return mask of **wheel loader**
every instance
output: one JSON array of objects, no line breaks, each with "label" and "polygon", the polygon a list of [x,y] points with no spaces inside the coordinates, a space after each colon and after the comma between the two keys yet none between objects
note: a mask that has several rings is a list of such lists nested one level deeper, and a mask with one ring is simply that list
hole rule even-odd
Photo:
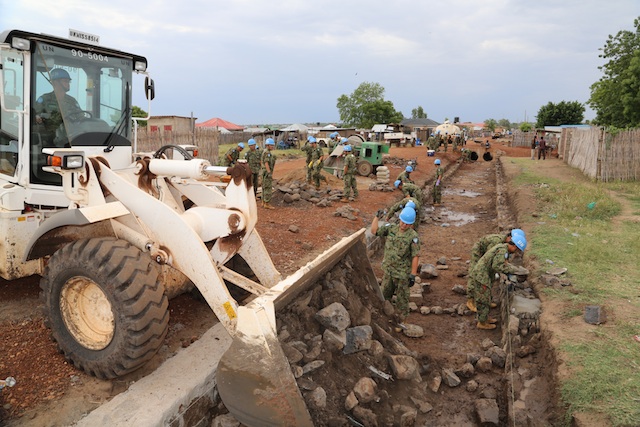
[{"label": "wheel loader", "polygon": [[[132,138],[135,128],[131,102],[133,81],[144,79],[144,91],[150,107],[156,90],[144,57],[90,43],[95,37],[63,38],[11,29],[0,34],[0,227],[2,231],[0,275],[5,281],[40,274],[41,297],[48,327],[67,361],[98,378],[111,379],[132,372],[153,358],[166,336],[169,318],[168,299],[195,286],[234,340],[219,362],[217,381],[222,400],[238,420],[249,426],[313,424],[277,338],[275,313],[349,253],[366,260],[363,230],[343,240],[284,280],[275,267],[256,228],[258,219],[249,166],[242,162],[232,168],[213,166],[205,159],[193,158],[194,151],[178,146],[161,147],[153,153],[138,153]],[[231,295],[227,284],[238,286],[253,295],[254,300],[242,307]],[[209,179],[213,175],[230,175],[228,184]]]}]

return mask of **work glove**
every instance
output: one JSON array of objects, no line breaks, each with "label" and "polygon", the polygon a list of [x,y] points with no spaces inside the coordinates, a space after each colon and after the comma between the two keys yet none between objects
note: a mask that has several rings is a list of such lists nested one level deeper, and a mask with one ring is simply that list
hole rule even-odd
[{"label": "work glove", "polygon": [[386,213],[384,209],[379,209],[376,213],[376,217],[380,219],[384,219]]},{"label": "work glove", "polygon": [[320,165],[321,161],[320,159],[316,161],[315,166],[316,166]]},{"label": "work glove", "polygon": [[414,285],[416,281],[416,276],[412,274],[410,274],[409,277],[409,285],[410,287]]},{"label": "work glove", "polygon": [[440,184],[440,179],[438,179],[435,184],[437,186],[441,185]]},{"label": "work glove", "polygon": [[308,168],[312,168],[313,166],[313,161],[311,161],[310,163],[309,161]]}]

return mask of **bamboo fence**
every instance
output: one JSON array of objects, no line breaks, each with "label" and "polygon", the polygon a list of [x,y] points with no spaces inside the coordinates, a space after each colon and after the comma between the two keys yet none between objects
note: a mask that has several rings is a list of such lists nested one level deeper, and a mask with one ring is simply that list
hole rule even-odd
[{"label": "bamboo fence", "polygon": [[563,129],[558,152],[561,158],[568,164],[581,170],[585,175],[602,182],[621,181],[636,181],[640,179],[640,129],[634,129],[620,132],[615,135],[610,134],[598,128],[592,127],[588,129],[569,128]]}]

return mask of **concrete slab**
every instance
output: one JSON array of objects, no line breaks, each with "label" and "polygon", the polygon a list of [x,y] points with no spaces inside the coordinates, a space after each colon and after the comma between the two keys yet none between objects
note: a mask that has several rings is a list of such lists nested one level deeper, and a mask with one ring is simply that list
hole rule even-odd
[{"label": "concrete slab", "polygon": [[[230,346],[232,339],[221,324],[216,324],[198,340],[166,361],[155,371],[130,386],[129,389],[93,411],[74,425],[78,427],[108,426],[113,427],[148,426],[160,426],[167,425],[183,416],[195,402],[204,396],[212,396],[215,385],[215,374],[218,363],[222,355]],[[181,421],[176,425],[185,425]]]},{"label": "concrete slab", "polygon": [[541,305],[541,301],[538,299],[530,299],[515,295],[512,301],[512,309],[514,309],[513,315],[514,314],[518,316],[524,313],[527,313],[529,318],[533,318],[538,316],[540,312]]}]

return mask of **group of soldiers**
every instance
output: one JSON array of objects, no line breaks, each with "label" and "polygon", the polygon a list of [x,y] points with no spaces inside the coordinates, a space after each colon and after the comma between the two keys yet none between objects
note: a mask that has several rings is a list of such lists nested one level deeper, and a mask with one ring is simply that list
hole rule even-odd
[{"label": "group of soldiers", "polygon": [[[254,194],[257,198],[257,190],[261,177],[262,185],[262,207],[269,209],[275,209],[271,204],[271,200],[273,191],[273,173],[277,157],[272,151],[275,147],[275,141],[271,138],[267,138],[265,142],[265,150],[259,151],[256,141],[252,138],[247,141],[249,149],[244,158],[249,166],[252,174],[252,183]],[[245,144],[241,142],[235,147],[229,149],[223,158],[223,165],[231,167],[239,160],[241,152],[245,149]]]},{"label": "group of soldiers", "polygon": [[[424,201],[422,189],[410,180],[411,166],[407,166],[394,183],[395,187],[403,192],[404,197],[385,211],[379,210],[371,225],[371,232],[376,235],[386,237],[384,256],[382,264],[383,274],[382,284],[384,297],[395,304],[399,323],[409,314],[409,288],[419,280],[418,274],[420,241],[417,231],[420,223],[420,215]],[[514,275],[526,275],[529,271],[510,262],[515,256],[523,253],[527,245],[525,233],[520,229],[512,229],[508,234],[492,234],[482,237],[472,248],[468,273],[467,294],[468,299],[466,304],[470,311],[477,313],[477,328],[487,330],[496,329],[497,319],[489,316],[490,309],[497,306],[492,300],[492,287],[499,272],[508,276],[510,281],[517,281]],[[434,163],[436,167],[433,189],[433,206],[441,205],[443,171],[440,159],[436,159]],[[390,222],[399,211],[398,223]],[[384,220],[384,225],[379,223]]]},{"label": "group of soldiers", "polygon": [[439,147],[442,146],[444,147],[444,152],[447,152],[449,144],[451,145],[454,152],[458,151],[459,147],[463,147],[466,143],[466,139],[462,135],[458,134],[452,135],[447,133],[443,136],[440,132],[432,133],[427,140],[426,145],[428,150],[439,151]]}]

